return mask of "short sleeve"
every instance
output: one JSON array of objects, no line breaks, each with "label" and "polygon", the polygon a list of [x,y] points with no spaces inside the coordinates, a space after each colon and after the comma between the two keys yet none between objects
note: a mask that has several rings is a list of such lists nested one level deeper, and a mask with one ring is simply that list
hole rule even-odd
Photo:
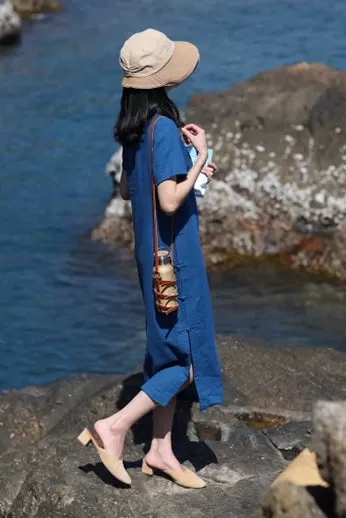
[{"label": "short sleeve", "polygon": [[187,175],[187,169],[186,160],[184,154],[183,144],[180,135],[179,130],[174,121],[165,117],[161,117],[156,124],[154,132],[154,141],[153,164],[154,176],[156,185],[175,176],[183,175]]}]

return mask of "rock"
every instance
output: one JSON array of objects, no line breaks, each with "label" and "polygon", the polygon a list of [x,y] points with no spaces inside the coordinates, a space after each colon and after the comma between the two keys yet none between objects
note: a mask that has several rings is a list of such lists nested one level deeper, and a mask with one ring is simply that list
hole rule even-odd
[{"label": "rock", "polygon": [[63,7],[59,0],[12,0],[14,7],[19,14],[23,18],[29,18],[33,15],[41,13],[50,12],[55,12],[62,11]]},{"label": "rock", "polygon": [[106,167],[106,173],[111,177],[113,189],[112,194],[112,198],[106,207],[105,216],[102,222],[92,230],[91,235],[92,239],[112,243],[120,242],[133,248],[132,210],[131,212],[131,206],[129,201],[125,201],[121,198],[119,190],[122,162],[122,150],[121,148],[112,155]]},{"label": "rock", "polygon": [[[143,451],[143,444],[135,444],[136,438],[126,447],[127,457],[132,460],[128,466],[133,482],[132,489],[124,489],[118,486],[106,472],[93,451],[78,449],[66,442],[70,439],[60,427],[58,440],[44,439],[38,455],[34,462],[36,467],[27,477],[13,504],[9,517],[24,518],[53,516],[57,518],[62,517],[81,518],[94,513],[101,517],[124,517],[153,516],[160,518],[168,516],[178,518],[186,511],[192,516],[213,516],[216,509],[234,517],[249,517],[248,511],[259,505],[261,495],[274,470],[282,468],[282,461],[279,455],[260,433],[236,430],[230,437],[231,443],[188,443],[180,436],[179,454],[182,459],[188,457],[192,466],[196,466],[209,484],[204,491],[195,492],[182,489],[163,478],[150,479],[141,474],[139,467]],[[241,446],[247,449],[244,457]],[[217,465],[214,452],[219,460]],[[236,441],[245,441],[238,445]],[[260,471],[262,478],[257,478]]]},{"label": "rock", "polygon": [[329,402],[321,401],[316,404],[314,411],[314,422],[312,446],[317,455],[317,461],[321,474],[334,490],[335,498],[335,505],[337,518],[346,518],[346,402]]},{"label": "rock", "polygon": [[0,393],[0,455],[4,453],[36,442],[58,423],[64,414],[77,405],[80,400],[92,392],[101,388],[111,381],[114,383],[119,377],[113,376],[98,376],[76,376],[70,379],[62,379],[55,383],[30,388],[18,391],[7,391]]},{"label": "rock", "polygon": [[326,516],[319,507],[313,497],[306,488],[299,486],[287,481],[283,481],[270,488],[263,501],[263,518],[326,518]]},{"label": "rock", "polygon": [[[205,490],[196,492],[184,490],[163,478],[150,479],[141,474],[139,467],[143,452],[150,437],[150,419],[146,418],[134,428],[126,443],[126,457],[133,484],[131,489],[124,489],[115,483],[100,463],[94,449],[78,448],[76,436],[85,424],[114,411],[116,407],[125,404],[138,390],[142,382],[142,376],[136,375],[124,378],[121,383],[111,383],[68,410],[56,426],[36,443],[24,449],[11,451],[0,457],[2,468],[0,476],[0,516],[11,518],[53,517],[76,518],[94,514],[100,517],[124,517],[153,516],[160,518],[168,516],[177,518],[188,511],[191,516],[215,516],[215,510],[234,518],[248,518],[259,506],[261,496],[269,482],[285,465],[280,453],[261,432],[251,430],[247,425],[220,413],[215,408],[214,422],[228,432],[218,439],[199,441],[190,425],[194,420],[190,401],[182,398],[179,404],[175,422],[175,450],[181,460],[199,471],[209,484]],[[218,421],[223,415],[223,423]],[[91,384],[92,378],[85,381]]]},{"label": "rock", "polygon": [[[210,184],[206,198],[199,200],[201,238],[208,266],[221,265],[228,267],[241,263],[265,263],[321,273],[346,279],[346,145],[345,141],[346,117],[340,108],[346,99],[346,73],[337,71],[321,64],[308,64],[304,63],[259,74],[246,82],[235,85],[231,90],[215,94],[198,94],[192,97],[187,108],[186,118],[206,128],[210,145],[215,151],[215,161],[220,168],[217,178]],[[122,238],[118,231],[119,219],[129,230],[125,233],[127,242],[132,229],[130,212],[123,210],[122,215],[109,213],[93,233],[93,237],[112,242]],[[117,198],[117,205],[126,203]]]},{"label": "rock", "polygon": [[312,425],[311,421],[302,421],[300,422],[291,422],[270,428],[264,431],[265,435],[269,438],[276,448],[280,450],[286,460],[291,460],[309,444]]},{"label": "rock", "polygon": [[263,516],[277,518],[282,516],[291,517],[313,517],[344,518],[346,514],[346,402],[317,401],[313,414],[313,432],[311,444],[313,451],[306,449],[294,459],[274,481],[263,502]]},{"label": "rock", "polygon": [[226,404],[238,409],[238,415],[243,409],[243,415],[249,417],[261,417],[280,416],[288,420],[306,421],[311,419],[311,411],[317,400],[321,399],[338,401],[346,398],[346,354],[332,349],[317,348],[277,347],[268,345],[259,340],[243,339],[238,337],[228,338],[219,337],[218,342],[224,379]]},{"label": "rock", "polygon": [[106,173],[112,177],[116,183],[120,184],[120,179],[122,167],[122,150],[120,147],[111,157],[106,167]]},{"label": "rock", "polygon": [[16,13],[10,0],[0,0],[0,44],[11,44],[16,43],[20,40],[21,36],[21,21],[17,13]]},{"label": "rock", "polygon": [[308,449],[303,450],[280,474],[273,482],[263,501],[263,517],[278,518],[282,516],[291,517],[312,517],[345,518],[346,514],[346,402],[317,401],[313,414],[313,432],[311,444],[312,451]]},{"label": "rock", "polygon": [[[292,348],[276,348],[254,341],[220,338],[218,340],[225,384],[225,404],[200,413],[192,397],[193,389],[186,390],[179,397],[174,426],[175,451],[182,462],[197,470],[207,481],[207,487],[201,491],[188,491],[161,477],[147,478],[140,473],[140,462],[151,435],[151,419],[147,415],[128,435],[125,449],[127,466],[133,481],[133,488],[125,489],[116,484],[100,463],[94,448],[81,448],[75,438],[85,425],[113,412],[127,403],[138,391],[143,381],[141,373],[125,376],[80,376],[59,380],[50,385],[7,391],[0,395],[0,518],[82,518],[91,515],[107,518],[148,516],[158,518],[179,518],[185,513],[192,517],[209,516],[228,516],[232,518],[259,518],[261,499],[268,486],[288,464],[281,453],[281,446],[295,443],[294,432],[304,442],[313,402],[322,394],[335,400],[345,394],[346,354],[326,349],[307,350]],[[277,429],[276,437],[272,425],[281,422],[294,421]],[[256,429],[257,422],[263,430]]]},{"label": "rock", "polygon": [[346,278],[346,242],[344,235],[346,224],[346,204],[344,194],[346,189],[345,118],[338,107],[346,94],[346,74],[318,64],[302,64],[259,74],[246,83],[238,84],[230,91],[215,95],[196,95],[191,101],[187,111],[187,118],[208,127],[210,142],[215,150],[215,161],[221,165],[224,177],[212,185],[208,196],[203,200],[201,208],[201,232],[207,255],[213,257],[215,261],[232,260],[232,252],[253,257],[275,259],[288,266],[315,271],[324,271],[342,278]]},{"label": "rock", "polygon": [[94,228],[91,233],[92,239],[112,243],[120,242],[133,248],[133,240],[132,217],[131,205],[129,201],[124,201],[120,196],[119,189],[122,164],[122,150],[121,148],[111,156],[106,168],[106,173],[111,177],[113,189],[112,197],[106,208],[105,217],[101,224]]}]

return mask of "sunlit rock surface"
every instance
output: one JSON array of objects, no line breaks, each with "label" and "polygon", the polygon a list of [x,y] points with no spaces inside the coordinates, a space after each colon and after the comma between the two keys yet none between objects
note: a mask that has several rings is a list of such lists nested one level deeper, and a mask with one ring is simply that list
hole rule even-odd
[{"label": "sunlit rock surface", "polygon": [[12,0],[13,5],[22,18],[30,18],[35,15],[42,13],[62,11],[63,7],[59,0]]},{"label": "sunlit rock surface", "polygon": [[[246,262],[266,262],[346,278],[346,117],[343,108],[346,98],[346,74],[320,64],[301,64],[259,74],[247,82],[235,85],[231,90],[215,94],[197,94],[189,101],[185,117],[207,129],[209,146],[213,148],[215,160],[219,167],[219,173],[210,185],[204,199],[199,200],[201,238],[208,266],[219,265],[229,266]],[[108,164],[108,172],[113,176],[115,188],[114,197],[106,212],[106,218],[93,232],[93,237],[110,241],[119,240],[131,242],[131,214],[127,203],[118,198],[116,186],[119,179],[121,157],[119,153]]]},{"label": "sunlit rock surface", "polygon": [[[310,444],[311,412],[314,402],[322,397],[335,401],[345,398],[346,354],[328,349],[311,349],[269,346],[258,340],[217,337],[223,375],[225,398],[224,405],[212,407],[201,414],[189,389],[179,395],[174,430],[174,450],[181,462],[198,472],[208,482],[204,490],[187,490],[162,477],[148,478],[140,472],[141,461],[151,438],[151,417],[146,415],[131,431],[126,438],[124,458],[133,483],[131,488],[123,488],[106,471],[93,448],[83,448],[77,441],[77,436],[84,427],[124,406],[140,389],[144,379],[139,372],[123,376],[89,374],[58,380],[51,384],[0,393],[0,518],[84,518],[89,515],[104,518],[117,518],[147,516],[161,518],[201,517],[258,518],[261,514],[261,499],[271,483],[295,455]],[[291,501],[297,502],[301,495],[295,492]],[[319,451],[323,462],[323,442]],[[310,498],[304,508],[310,509]],[[328,470],[333,467],[328,458]],[[323,438],[327,429],[323,426]]]}]

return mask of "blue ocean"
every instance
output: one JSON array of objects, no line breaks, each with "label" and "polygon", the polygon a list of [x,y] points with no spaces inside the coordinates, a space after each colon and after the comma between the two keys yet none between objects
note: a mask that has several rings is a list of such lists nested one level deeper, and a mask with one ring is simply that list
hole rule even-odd
[{"label": "blue ocean", "polygon": [[[346,48],[344,40],[345,0],[203,0],[188,2],[184,0],[98,0],[64,0],[65,11],[25,24],[21,46],[0,50],[0,165],[0,278],[0,390],[48,382],[58,377],[83,372],[129,372],[141,362],[145,345],[144,312],[133,259],[130,251],[120,246],[110,247],[89,241],[88,232],[100,220],[111,193],[111,182],[104,172],[106,163],[115,149],[112,132],[121,93],[118,54],[122,42],[132,33],[150,27],[160,29],[175,39],[191,40],[199,46],[202,58],[200,67],[192,78],[173,93],[174,99],[182,109],[193,92],[224,90],[260,71],[301,61],[322,62],[340,69],[346,66]],[[210,277],[216,328],[218,333],[258,337],[278,345],[323,346],[346,349],[346,287],[289,272],[239,268],[223,275],[215,274]]]}]

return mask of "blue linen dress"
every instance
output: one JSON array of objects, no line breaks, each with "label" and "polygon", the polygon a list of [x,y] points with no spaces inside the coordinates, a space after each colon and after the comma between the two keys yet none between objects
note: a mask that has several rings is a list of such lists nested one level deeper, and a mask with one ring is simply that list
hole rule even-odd
[{"label": "blue linen dress", "polygon": [[[212,405],[223,403],[222,381],[218,356],[215,341],[212,310],[207,277],[199,239],[198,214],[195,196],[193,190],[174,215],[174,265],[178,288],[179,300],[179,307],[177,312],[166,315],[157,312],[155,308],[152,277],[154,260],[151,183],[150,148],[150,120],[145,129],[144,137],[138,148],[123,147],[123,168],[128,176],[129,191],[132,208],[135,240],[135,255],[146,311],[147,346],[144,363],[144,372],[145,382],[142,389],[149,397],[162,406],[166,406],[188,379],[190,366],[193,365],[194,377],[201,411]],[[156,124],[154,132],[154,147],[153,158],[154,178],[156,185],[174,176],[180,181],[184,178],[191,167],[191,160],[174,121],[165,117],[160,117]],[[157,216],[158,226],[159,248],[169,249],[171,237],[171,218],[161,211],[158,203]]]}]

